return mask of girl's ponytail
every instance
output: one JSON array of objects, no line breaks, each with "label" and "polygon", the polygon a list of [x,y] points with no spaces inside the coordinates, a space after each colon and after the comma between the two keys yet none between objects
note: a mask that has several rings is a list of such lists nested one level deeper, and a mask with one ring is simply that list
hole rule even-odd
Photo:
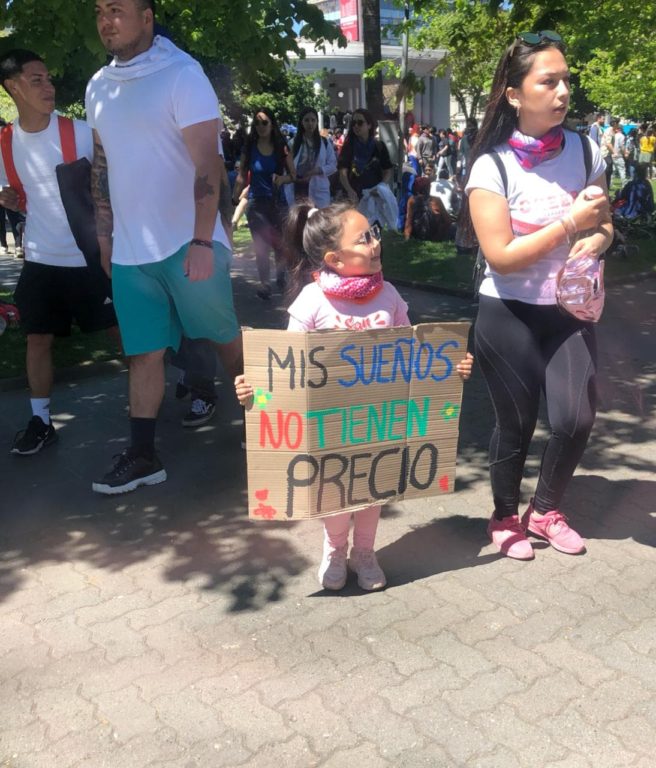
[{"label": "girl's ponytail", "polygon": [[296,298],[304,286],[312,281],[312,273],[324,267],[324,256],[329,251],[339,249],[342,235],[344,215],[354,207],[349,203],[336,203],[322,209],[316,209],[310,201],[302,201],[291,208],[287,218],[283,234],[283,238],[288,250],[288,266],[290,274],[290,280],[287,299],[290,303]]}]

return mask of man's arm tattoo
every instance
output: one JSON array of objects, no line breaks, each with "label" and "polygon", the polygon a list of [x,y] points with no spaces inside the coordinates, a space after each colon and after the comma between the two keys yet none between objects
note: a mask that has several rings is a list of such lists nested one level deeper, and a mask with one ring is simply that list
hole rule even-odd
[{"label": "man's arm tattoo", "polygon": [[194,197],[196,202],[200,202],[206,198],[215,196],[216,192],[215,188],[209,181],[209,174],[202,176],[196,175],[194,187]]},{"label": "man's arm tattoo", "polygon": [[111,237],[113,233],[113,215],[111,205],[109,189],[107,160],[102,143],[94,141],[94,154],[91,175],[91,188],[95,209],[97,233],[99,237]]}]

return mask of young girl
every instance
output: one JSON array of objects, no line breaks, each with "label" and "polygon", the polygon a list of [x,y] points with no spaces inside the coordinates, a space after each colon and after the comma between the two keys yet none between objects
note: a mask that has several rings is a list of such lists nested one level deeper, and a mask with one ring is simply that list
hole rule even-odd
[{"label": "young girl", "polygon": [[[377,316],[377,326],[383,327],[379,319],[384,319],[384,327],[408,326],[407,305],[393,286],[382,279],[380,233],[378,226],[370,227],[368,220],[348,203],[337,203],[318,211],[306,204],[293,207],[288,219],[286,241],[292,244],[296,260],[291,273],[291,295],[296,297],[288,310],[290,316],[288,330],[301,331],[342,328],[344,319],[351,317],[361,319]],[[350,523],[354,517],[353,544],[348,562],[351,569],[357,574],[360,587],[366,590],[382,589],[386,583],[386,578],[377,561],[374,551],[374,542],[381,508],[377,505],[353,513],[348,512],[324,518],[324,552],[318,576],[323,588],[339,591],[345,584],[347,576],[347,554]],[[241,375],[235,379],[236,396],[244,406],[253,395],[253,388]],[[463,380],[470,377],[473,357],[469,353],[456,367]]]}]

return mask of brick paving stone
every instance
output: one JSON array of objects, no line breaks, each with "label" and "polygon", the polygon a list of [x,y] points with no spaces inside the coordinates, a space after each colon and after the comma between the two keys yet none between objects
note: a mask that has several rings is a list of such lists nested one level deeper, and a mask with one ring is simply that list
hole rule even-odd
[{"label": "brick paving stone", "polygon": [[435,743],[432,743],[420,749],[414,749],[406,752],[400,755],[395,759],[394,764],[395,768],[458,768],[453,760],[441,746]]},{"label": "brick paving stone", "polygon": [[454,605],[442,604],[442,605],[424,610],[414,617],[394,622],[392,627],[405,641],[416,642],[419,638],[435,635],[443,629],[448,629],[465,618],[465,612]]},{"label": "brick paving stone", "polygon": [[318,688],[341,680],[342,676],[332,661],[321,659],[311,662],[296,666],[291,670],[278,675],[269,677],[256,683],[254,687],[263,703],[270,707],[275,707],[284,702],[291,701],[301,698]]},{"label": "brick paving stone", "polygon": [[99,622],[105,622],[124,617],[136,609],[149,607],[152,603],[152,597],[144,590],[135,590],[124,594],[110,594],[106,596],[101,592],[103,599],[93,605],[77,609],[75,613],[76,619],[80,626],[89,626]]},{"label": "brick paving stone", "polygon": [[93,642],[96,647],[102,649],[108,662],[113,664],[126,657],[141,657],[147,651],[145,637],[142,633],[136,631],[130,627],[126,618],[122,617],[108,622],[98,622],[91,625],[90,630]]},{"label": "brick paving stone", "polygon": [[569,702],[578,700],[589,692],[573,675],[562,670],[557,670],[543,678],[539,678],[529,689],[510,694],[505,701],[512,705],[520,715],[525,712],[536,718],[547,718],[558,714]]},{"label": "brick paving stone", "polygon": [[[584,718],[593,724],[602,722],[609,723],[626,717],[632,712],[639,712],[644,704],[654,700],[654,691],[645,689],[639,679],[625,675],[618,679],[611,679],[591,688],[578,702],[579,710]],[[656,748],[656,737],[653,744]]]},{"label": "brick paving stone", "polygon": [[126,615],[130,625],[136,632],[145,628],[159,625],[176,618],[187,612],[193,611],[198,606],[198,597],[194,594],[183,594],[179,596],[167,598],[145,608],[137,608]]},{"label": "brick paving stone", "polygon": [[460,689],[443,692],[443,698],[455,713],[463,717],[482,711],[492,711],[503,701],[514,693],[525,690],[526,686],[508,669],[503,668],[479,675],[466,686]]},{"label": "brick paving stone", "polygon": [[132,685],[118,691],[114,691],[95,695],[90,701],[97,707],[96,716],[101,723],[109,725],[112,730],[113,737],[121,742],[126,742],[145,733],[156,731],[159,725],[154,708],[146,703],[140,696],[136,686]]},{"label": "brick paving stone", "polygon": [[636,753],[625,748],[620,740],[607,731],[607,725],[599,724],[590,724],[584,721],[574,705],[570,705],[565,710],[542,721],[542,727],[573,753],[583,755],[595,766],[621,768],[632,765],[636,758]]},{"label": "brick paving stone", "polygon": [[177,740],[181,743],[188,744],[209,739],[215,740],[220,736],[226,734],[227,730],[217,711],[212,707],[202,703],[198,698],[197,693],[189,688],[171,695],[162,695],[152,700],[149,705],[154,708],[158,721],[176,734]]},{"label": "brick paving stone", "polygon": [[353,749],[349,750],[338,750],[329,758],[321,764],[321,768],[343,768],[346,766],[356,765],[360,768],[384,768],[395,765],[393,761],[387,760],[382,757],[372,742],[366,742]]},{"label": "brick paving stone", "polygon": [[263,705],[254,691],[248,691],[231,699],[221,711],[221,718],[228,728],[240,735],[245,746],[252,752],[256,752],[267,744],[273,744],[280,740],[285,741],[292,735],[292,731],[279,711],[275,708],[268,707]]},{"label": "brick paving stone", "polygon": [[432,668],[434,661],[429,656],[415,645],[402,639],[397,631],[389,629],[368,638],[370,651],[377,658],[391,662],[400,674],[405,676],[410,675],[420,670],[426,670]]},{"label": "brick paving stone", "polygon": [[2,626],[0,630],[0,659],[5,655],[19,647],[27,645],[33,646],[39,642],[39,639],[33,625],[27,624],[23,621],[21,612],[13,612],[3,617]]},{"label": "brick paving stone", "polygon": [[475,647],[494,665],[509,667],[515,676],[524,683],[533,683],[536,679],[548,675],[551,668],[540,656],[521,648],[510,641],[503,635],[486,640],[480,640]]},{"label": "brick paving stone", "polygon": [[312,754],[307,741],[298,736],[294,736],[288,740],[271,745],[266,745],[254,756],[240,764],[240,768],[269,768],[280,765],[286,768],[317,768],[320,764],[319,758]]},{"label": "brick paving stone", "polygon": [[339,711],[349,724],[349,729],[352,734],[357,734],[363,739],[370,739],[375,735],[378,750],[383,758],[394,762],[404,753],[415,749],[423,745],[424,739],[416,723],[391,711],[386,701],[371,691],[368,696],[358,701],[351,701],[340,707]]},{"label": "brick paving stone", "polygon": [[619,718],[608,725],[608,730],[615,735],[627,750],[634,753],[640,753],[649,756],[653,759],[654,753],[656,746],[656,736],[654,732],[653,723],[642,717],[638,716],[632,716],[620,720]]},{"label": "brick paving stone", "polygon": [[392,664],[381,661],[377,662],[372,659],[370,663],[362,666],[355,671],[340,675],[338,679],[323,685],[321,691],[322,699],[335,711],[340,713],[348,706],[352,705],[365,706],[368,698],[377,692],[399,684],[405,679],[400,675]]},{"label": "brick paving stone", "polygon": [[541,644],[534,647],[534,652],[539,655],[546,661],[551,663],[553,668],[559,667],[578,679],[583,685],[594,686],[614,675],[613,671],[608,669],[601,660],[594,655],[577,649],[565,639],[557,638],[548,643]]},{"label": "brick paving stone", "polygon": [[420,639],[420,644],[432,658],[439,662],[451,665],[459,676],[470,679],[480,674],[494,669],[496,665],[489,662],[476,648],[463,646],[452,633],[444,631],[434,637]]},{"label": "brick paving stone", "polygon": [[458,766],[462,765],[467,766],[473,758],[491,751],[494,747],[480,730],[467,718],[461,718],[454,713],[444,700],[437,698],[428,706],[415,709],[406,714],[417,724],[417,729],[422,733],[432,742],[439,744],[448,754],[450,758]]},{"label": "brick paving stone", "polygon": [[76,614],[53,620],[46,620],[38,622],[34,626],[35,635],[50,647],[52,659],[60,659],[76,653],[83,653],[91,650],[95,647],[89,630],[78,625]]},{"label": "brick paving stone", "polygon": [[[299,699],[281,703],[275,708],[278,713],[284,716],[289,727],[303,737],[310,747],[313,754],[323,758],[327,757],[336,749],[342,749],[357,746],[359,739],[350,727],[344,713],[341,709],[337,712],[329,708],[323,700],[328,697],[322,697],[313,692]],[[384,727],[382,722],[379,727]]]},{"label": "brick paving stone", "polygon": [[[25,765],[29,757],[26,757],[32,752],[44,749],[48,742],[47,724],[33,717],[27,723],[28,717],[7,719],[3,712],[2,728],[0,732],[0,765],[4,766],[6,764]],[[21,719],[25,721],[25,725],[17,724]],[[15,700],[12,705],[16,705]]]},{"label": "brick paving stone", "polygon": [[33,711],[48,728],[48,738],[54,741],[61,739],[72,731],[77,733],[95,726],[95,708],[91,703],[72,690],[57,690],[52,689],[42,691]]},{"label": "brick paving stone", "polygon": [[520,762],[516,756],[507,749],[500,748],[490,755],[472,758],[470,764],[472,768],[524,768],[528,763]]},{"label": "brick paving stone", "polygon": [[644,685],[656,691],[656,662],[654,658],[645,656],[636,652],[628,645],[620,639],[615,639],[605,645],[599,646],[594,653],[611,668],[641,679]]},{"label": "brick paving stone", "polygon": [[542,768],[548,761],[560,759],[570,753],[566,747],[541,727],[541,717],[529,708],[519,711],[503,702],[493,709],[480,712],[473,718],[474,724],[486,737],[495,750],[493,754],[496,760],[500,754],[512,755],[512,760],[523,768]]},{"label": "brick paving stone", "polygon": [[408,710],[428,705],[438,696],[447,691],[463,688],[467,682],[457,675],[451,666],[435,663],[431,669],[418,672],[397,685],[389,686],[379,694],[387,700],[391,709],[399,714],[405,714]]},{"label": "brick paving stone", "polygon": [[584,756],[569,753],[565,759],[546,763],[543,768],[595,768]]}]

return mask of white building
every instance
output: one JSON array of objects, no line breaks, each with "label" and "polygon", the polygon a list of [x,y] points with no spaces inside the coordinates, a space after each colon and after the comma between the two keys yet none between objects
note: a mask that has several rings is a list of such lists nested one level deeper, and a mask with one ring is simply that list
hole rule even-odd
[{"label": "white building", "polygon": [[[306,57],[294,61],[297,70],[302,73],[320,75],[324,72],[329,73],[325,85],[331,109],[338,107],[342,112],[366,105],[364,78],[364,45],[361,39],[361,8],[359,0],[315,0],[314,4],[318,5],[328,20],[338,21],[349,42],[346,48],[328,45],[325,50],[316,50],[312,42],[300,42]],[[445,54],[443,50],[414,51],[410,49],[408,66],[424,83],[424,92],[415,94],[413,112],[416,122],[423,122],[440,127],[448,126],[451,111],[449,77],[435,77],[432,73]],[[391,39],[382,45],[381,58],[400,63],[402,48]],[[388,23],[403,13],[389,3],[381,0],[381,25]],[[386,81],[386,95],[391,96],[394,91],[394,81]]]}]

